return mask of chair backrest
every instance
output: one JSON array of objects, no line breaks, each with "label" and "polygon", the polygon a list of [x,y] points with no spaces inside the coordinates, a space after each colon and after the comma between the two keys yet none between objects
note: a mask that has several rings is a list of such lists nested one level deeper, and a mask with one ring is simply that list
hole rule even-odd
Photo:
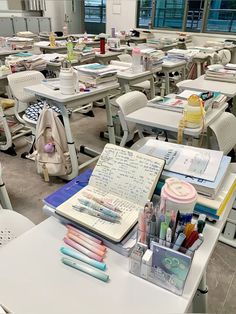
[{"label": "chair backrest", "polygon": [[24,72],[15,73],[8,75],[7,79],[8,79],[9,86],[10,88],[14,98],[23,103],[28,103],[31,101],[35,100],[35,97],[24,91],[24,87],[26,87],[38,84],[44,79],[44,75],[40,72],[36,71],[22,71]]},{"label": "chair backrest", "polygon": [[128,93],[121,96],[116,99],[116,102],[119,107],[119,114],[120,120],[122,127],[123,130],[133,131],[136,125],[135,123],[127,122],[125,119],[126,116],[131,113],[147,105],[147,98],[142,92],[136,91],[132,91]]},{"label": "chair backrest", "polygon": [[220,151],[223,151],[226,156],[232,149],[233,149],[236,144],[236,131],[235,133],[236,127],[236,118],[233,114],[226,112],[224,112],[218,119],[209,125],[209,127],[212,131],[215,134],[218,145]]},{"label": "chair backrest", "polygon": [[118,59],[122,62],[132,63],[132,56],[129,54],[122,54],[118,56]]},{"label": "chair backrest", "polygon": [[16,238],[33,227],[34,225],[29,219],[18,213],[12,210],[9,210],[3,209],[1,210],[0,211],[0,248],[15,238]]}]

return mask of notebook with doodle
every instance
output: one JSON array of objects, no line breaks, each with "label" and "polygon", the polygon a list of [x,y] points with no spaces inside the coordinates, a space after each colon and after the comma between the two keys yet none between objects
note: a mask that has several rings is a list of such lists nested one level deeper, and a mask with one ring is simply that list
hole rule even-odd
[{"label": "notebook with doodle", "polygon": [[[104,149],[90,178],[88,185],[55,209],[57,213],[88,228],[101,235],[115,242],[120,242],[127,233],[137,222],[139,212],[144,206],[147,201],[151,199],[153,193],[164,167],[165,161],[161,159],[147,155],[111,144],[107,144]],[[72,205],[78,205],[78,198],[85,197],[89,194],[110,202],[120,210],[120,223],[116,223],[105,221],[101,219],[76,210]]]}]

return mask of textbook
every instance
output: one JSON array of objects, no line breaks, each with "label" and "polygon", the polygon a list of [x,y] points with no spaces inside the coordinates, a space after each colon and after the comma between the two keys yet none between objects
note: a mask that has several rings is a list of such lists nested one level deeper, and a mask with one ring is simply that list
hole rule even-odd
[{"label": "textbook", "polygon": [[[90,178],[87,186],[82,189],[56,208],[56,213],[73,221],[115,242],[120,242],[129,231],[137,222],[140,209],[142,209],[147,201],[151,199],[153,193],[165,164],[164,160],[124,148],[111,144],[107,144],[104,149]],[[113,206],[117,207],[121,216],[120,223],[109,222],[77,210],[72,206],[79,205],[78,200],[79,197],[85,197],[89,194],[108,202],[111,202]]]},{"label": "textbook", "polygon": [[163,179],[174,177],[178,178],[178,179],[186,181],[191,184],[196,188],[197,192],[207,197],[214,199],[218,192],[225,178],[229,168],[231,160],[231,158],[227,156],[223,156],[218,170],[217,175],[214,181],[205,180],[205,179],[196,178],[192,176],[185,175],[181,173],[176,173],[171,171],[165,170],[163,171],[162,176]]}]

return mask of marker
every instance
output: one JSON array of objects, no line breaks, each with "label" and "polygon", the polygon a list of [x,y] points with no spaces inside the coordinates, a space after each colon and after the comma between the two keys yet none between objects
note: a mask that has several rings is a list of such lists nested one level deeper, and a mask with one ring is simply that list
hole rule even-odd
[{"label": "marker", "polygon": [[204,240],[204,237],[199,235],[199,238],[193,243],[191,247],[189,247],[185,254],[189,256],[192,256],[195,251],[200,247]]},{"label": "marker", "polygon": [[103,258],[95,253],[85,248],[79,244],[72,240],[67,237],[63,237],[65,238],[63,239],[65,243],[77,250],[89,257],[95,259],[100,262],[102,262]]},{"label": "marker", "polygon": [[184,233],[180,233],[178,236],[178,237],[173,247],[174,250],[178,251],[186,237]]},{"label": "marker", "polygon": [[70,239],[81,245],[86,248],[98,255],[101,255],[99,256],[104,257],[105,252],[98,249],[92,245],[89,244],[80,238],[75,235],[74,235],[70,233],[69,234],[68,232],[67,237]]},{"label": "marker", "polygon": [[84,265],[81,263],[77,263],[67,258],[63,257],[62,256],[61,260],[64,264],[71,267],[81,271],[94,277],[105,282],[107,282],[109,279],[109,275],[108,275],[105,273],[97,270],[85,264]]},{"label": "marker", "polygon": [[65,247],[61,247],[60,249],[61,253],[79,260],[90,265],[99,269],[104,270],[106,269],[106,264],[102,262],[99,262],[86,256],[85,255],[75,251],[69,248]]},{"label": "marker", "polygon": [[86,242],[91,245],[95,247],[100,250],[105,252],[106,251],[106,247],[103,245],[98,244],[98,243],[93,241],[86,237],[82,234],[78,233],[78,232],[73,230],[73,229],[68,228],[68,232],[71,234],[72,234]]},{"label": "marker", "polygon": [[103,243],[102,242],[102,241],[82,231],[76,228],[69,224],[66,225],[67,228],[76,232],[93,241],[99,244]]},{"label": "marker", "polygon": [[160,234],[159,239],[159,244],[164,245],[165,245],[165,241],[167,229],[168,227],[166,223],[167,222],[161,222]]},{"label": "marker", "polygon": [[167,228],[166,237],[166,246],[169,247],[170,247],[172,238],[172,231],[170,227]]},{"label": "marker", "polygon": [[197,231],[195,229],[190,235],[186,242],[184,246],[186,247],[184,248],[188,248],[187,249],[192,246],[194,242],[198,239],[199,236]]},{"label": "marker", "polygon": [[204,214],[200,214],[197,222],[197,231],[200,233],[202,233],[205,226],[206,215]]},{"label": "marker", "polygon": [[87,191],[83,191],[83,194],[88,198],[110,209],[115,211],[122,212],[120,209],[108,201],[96,196],[95,196],[91,193]]},{"label": "marker", "polygon": [[138,226],[140,233],[140,242],[147,244],[146,243],[146,220],[144,211],[141,211],[139,215],[139,221],[138,225],[139,227]]}]

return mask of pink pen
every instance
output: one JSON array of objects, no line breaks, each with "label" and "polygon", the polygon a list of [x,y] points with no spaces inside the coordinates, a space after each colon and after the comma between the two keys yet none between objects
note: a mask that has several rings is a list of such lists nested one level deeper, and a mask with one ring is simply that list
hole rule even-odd
[{"label": "pink pen", "polygon": [[140,234],[140,242],[146,244],[146,222],[145,215],[144,211],[141,211],[139,215],[139,221],[138,226]]},{"label": "pink pen", "polygon": [[103,243],[102,242],[102,241],[90,235],[89,235],[82,231],[68,224],[67,225],[66,224],[67,228],[71,229],[83,235],[89,239],[99,244]]},{"label": "pink pen", "polygon": [[100,262],[104,261],[102,260],[104,259],[100,256],[96,254],[85,248],[79,244],[72,240],[67,237],[64,237],[64,242],[70,246],[84,254],[89,257],[95,259]]},{"label": "pink pen", "polygon": [[102,257],[104,257],[105,252],[98,249],[94,246],[86,242],[82,239],[71,233],[68,233],[67,236],[69,239],[73,240],[77,243],[88,249],[98,255]]},{"label": "pink pen", "polygon": [[95,247],[99,250],[103,251],[104,252],[106,251],[106,247],[103,245],[101,245],[91,240],[78,232],[74,230],[69,228],[68,231],[70,233],[82,239],[82,240]]}]

